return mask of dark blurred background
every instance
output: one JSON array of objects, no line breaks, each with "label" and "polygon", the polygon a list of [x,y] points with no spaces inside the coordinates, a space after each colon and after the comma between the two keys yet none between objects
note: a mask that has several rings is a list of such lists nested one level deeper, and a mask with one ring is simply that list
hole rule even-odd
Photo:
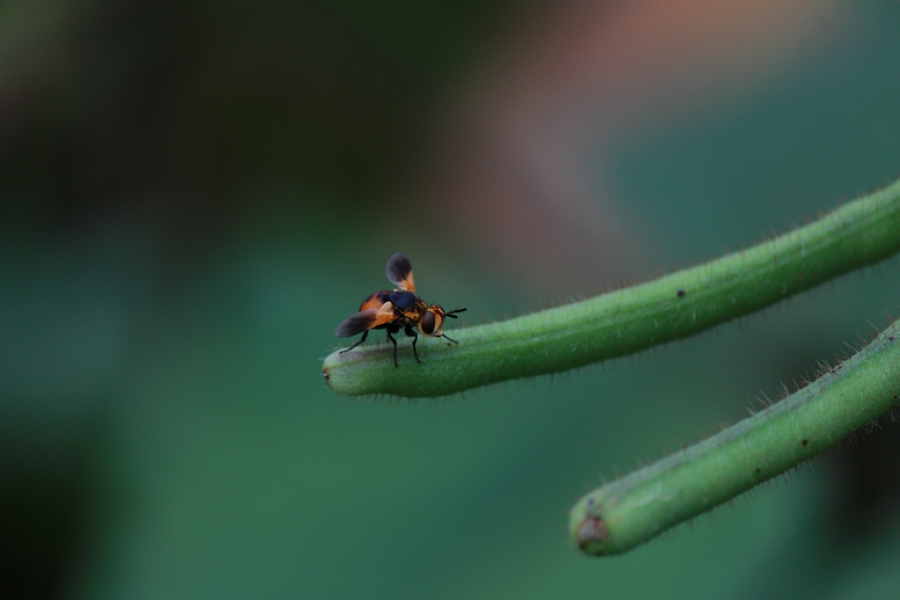
[{"label": "dark blurred background", "polygon": [[598,482],[695,441],[794,383],[899,312],[896,259],[695,339],[561,377],[506,384],[448,399],[413,402],[347,398],[328,391],[320,376],[321,359],[340,345],[332,330],[370,292],[384,288],[383,261],[398,249],[411,256],[420,293],[428,300],[469,307],[463,326],[599,292],[709,258],[796,225],[900,174],[900,41],[897,4],[801,0],[614,2],[254,2],[51,0],[0,2],[0,597],[248,598],[900,597],[900,428],[891,424],[815,464],[619,558],[586,560],[568,543],[566,510]]}]

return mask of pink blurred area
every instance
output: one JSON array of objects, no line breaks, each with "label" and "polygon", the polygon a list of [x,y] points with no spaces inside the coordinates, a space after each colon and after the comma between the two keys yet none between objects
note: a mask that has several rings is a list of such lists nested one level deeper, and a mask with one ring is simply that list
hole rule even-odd
[{"label": "pink blurred area", "polygon": [[539,288],[584,289],[613,283],[647,266],[648,236],[641,226],[642,215],[604,186],[603,165],[622,143],[646,128],[668,121],[701,118],[705,113],[739,105],[768,83],[786,76],[854,25],[851,4],[805,0],[737,0],[725,3],[712,0],[667,0],[652,2],[572,3],[544,7],[534,12],[494,48],[481,69],[471,72],[446,104],[435,157],[418,194],[434,201],[450,234],[479,249],[488,272],[500,272]]}]

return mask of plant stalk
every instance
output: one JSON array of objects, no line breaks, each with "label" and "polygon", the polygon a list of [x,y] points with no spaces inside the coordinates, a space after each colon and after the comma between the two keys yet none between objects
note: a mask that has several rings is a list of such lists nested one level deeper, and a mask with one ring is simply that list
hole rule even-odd
[{"label": "plant stalk", "polygon": [[703,441],[587,494],[573,508],[570,519],[570,534],[577,545],[586,555],[604,555],[622,553],[652,538],[674,525],[708,511],[756,485],[800,464],[881,416],[900,401],[900,327],[896,321],[853,357],[823,373],[816,381],[768,408]]},{"label": "plant stalk", "polygon": [[343,354],[335,351],[325,359],[322,371],[328,385],[338,393],[349,395],[385,394],[407,397],[442,396],[506,380],[559,372],[617,357],[690,336],[742,316],[750,314],[851,271],[876,263],[900,251],[900,182],[853,201],[807,225],[750,248],[641,284],[582,301],[495,323],[450,331],[459,344],[424,338],[418,346],[422,364],[413,362],[408,344],[401,343],[400,368],[393,367],[393,348],[386,344],[358,348]]}]

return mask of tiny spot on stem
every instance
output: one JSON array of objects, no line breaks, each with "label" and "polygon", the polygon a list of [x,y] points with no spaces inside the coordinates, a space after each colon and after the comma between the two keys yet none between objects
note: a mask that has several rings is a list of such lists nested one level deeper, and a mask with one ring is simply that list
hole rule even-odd
[{"label": "tiny spot on stem", "polygon": [[[577,535],[577,540],[579,548],[583,550],[587,550],[590,543],[602,543],[608,538],[609,534],[604,522],[600,517],[585,517],[579,527]],[[599,551],[594,554],[600,555]]]}]

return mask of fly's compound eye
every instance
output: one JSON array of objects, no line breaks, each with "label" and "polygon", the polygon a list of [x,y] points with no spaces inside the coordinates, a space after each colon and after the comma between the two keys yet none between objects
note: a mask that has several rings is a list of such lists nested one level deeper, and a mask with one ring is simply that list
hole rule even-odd
[{"label": "fly's compound eye", "polygon": [[431,310],[426,311],[420,323],[420,330],[427,335],[432,335],[434,331],[435,325],[435,315]]}]

